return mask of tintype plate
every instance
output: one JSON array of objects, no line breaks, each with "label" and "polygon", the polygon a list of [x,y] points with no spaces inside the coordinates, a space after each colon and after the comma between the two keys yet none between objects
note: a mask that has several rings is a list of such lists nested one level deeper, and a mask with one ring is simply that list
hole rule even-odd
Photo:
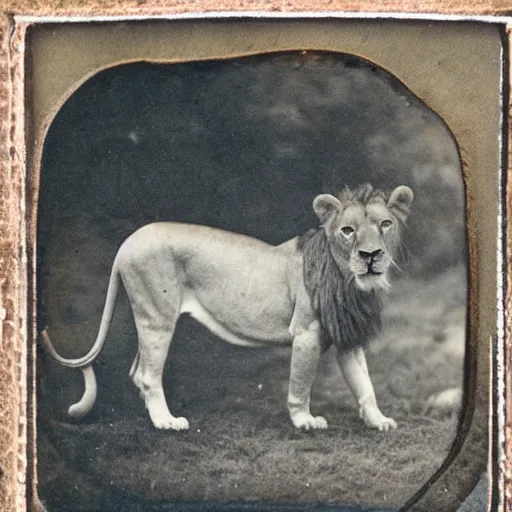
[{"label": "tintype plate", "polygon": [[498,507],[501,477],[488,459],[497,460],[501,396],[498,363],[503,361],[501,252],[504,174],[503,125],[505,25],[483,21],[318,18],[284,19],[216,16],[199,18],[91,21],[17,19],[13,41],[20,42],[12,68],[24,86],[23,117],[14,119],[16,145],[27,157],[13,155],[23,170],[27,267],[26,345],[28,390],[28,500],[53,510],[264,510],[270,509],[367,510],[458,510],[477,484],[477,498]]}]

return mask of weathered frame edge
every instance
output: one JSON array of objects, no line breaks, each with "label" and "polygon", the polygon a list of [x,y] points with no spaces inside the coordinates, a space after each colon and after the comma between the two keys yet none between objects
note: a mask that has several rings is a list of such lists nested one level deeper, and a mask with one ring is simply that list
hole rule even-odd
[{"label": "weathered frame edge", "polygon": [[[0,499],[7,511],[26,509],[26,496],[32,492],[26,488],[27,464],[27,452],[30,448],[33,433],[27,432],[28,416],[33,413],[33,405],[27,403],[27,373],[30,367],[25,364],[34,355],[27,352],[28,317],[30,313],[26,298],[28,268],[25,239],[26,226],[24,209],[26,188],[24,141],[25,131],[23,105],[18,99],[24,97],[23,90],[24,78],[23,73],[24,37],[12,38],[13,18],[4,14],[0,20],[1,47],[0,52],[0,72],[2,76],[0,86],[0,136],[3,143],[0,148],[0,261],[0,308],[2,360],[9,362],[0,366],[0,389],[3,397],[8,397],[7,409],[3,409],[0,421],[0,451],[8,455],[9,466],[1,468]],[[512,357],[512,323],[508,319],[512,313],[511,274],[511,263],[508,258],[512,244],[512,226],[506,225],[506,274],[505,307],[506,331],[505,365],[506,385],[505,449],[504,480],[506,503],[502,500],[500,506],[512,511],[512,402],[510,398],[512,390],[512,379],[509,362]],[[512,144],[510,130],[512,121],[510,98],[507,96],[509,133],[507,141],[510,155]],[[512,188],[507,179],[506,188],[506,211],[512,204]],[[507,162],[508,176],[512,169],[509,158]]]}]

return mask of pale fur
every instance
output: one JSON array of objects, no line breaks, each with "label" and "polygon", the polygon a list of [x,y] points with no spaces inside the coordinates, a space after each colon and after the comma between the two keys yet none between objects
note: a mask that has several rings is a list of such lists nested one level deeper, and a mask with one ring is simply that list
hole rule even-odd
[{"label": "pale fur", "polygon": [[[89,353],[79,359],[65,359],[55,351],[46,332],[42,335],[46,346],[57,361],[66,366],[83,368],[87,387],[81,400],[70,408],[69,413],[76,417],[85,416],[93,406],[96,396],[96,383],[91,364],[102,348],[109,327],[120,282],[124,284],[132,309],[138,334],[139,350],[129,373],[145,401],[152,423],[156,428],[180,430],[190,428],[186,418],[176,418],[169,411],[162,386],[162,374],[177,320],[181,314],[190,314],[218,336],[233,344],[252,347],[267,346],[273,344],[292,344],[292,352],[288,404],[291,419],[296,428],[321,429],[328,427],[325,418],[310,413],[310,394],[319,358],[323,349],[322,338],[325,334],[316,308],[309,295],[304,282],[303,257],[297,237],[276,247],[250,237],[207,227],[169,222],[149,224],[132,234],[121,246],[114,261],[98,336]],[[405,217],[412,199],[412,191],[401,185],[389,196],[376,196],[369,202],[361,202],[356,197],[341,199],[326,195],[318,196],[314,203],[314,209],[328,235],[331,252],[337,263],[353,275],[362,290],[374,290],[385,286],[389,266],[391,261],[380,224],[383,219]],[[339,351],[338,360],[343,374],[359,405],[361,416],[368,426],[384,430],[397,427],[395,421],[383,415],[378,408],[362,347],[347,352]],[[374,265],[381,275],[366,275],[357,251],[373,251],[382,250],[384,254]],[[340,249],[340,233],[333,228],[349,221],[354,227],[353,245],[349,252],[357,256],[346,258],[346,248]],[[347,245],[346,236],[342,243]]]}]

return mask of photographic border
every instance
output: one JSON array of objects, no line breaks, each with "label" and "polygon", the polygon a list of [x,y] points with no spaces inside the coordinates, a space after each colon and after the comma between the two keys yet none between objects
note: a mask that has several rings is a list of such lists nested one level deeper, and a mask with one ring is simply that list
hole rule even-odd
[{"label": "photographic border", "polygon": [[[26,152],[25,139],[37,140],[37,135],[30,130],[34,121],[31,108],[25,109],[25,59],[30,53],[25,53],[26,29],[33,24],[70,22],[75,23],[92,19],[99,22],[110,22],[117,18],[97,16],[99,12],[112,13],[112,9],[95,10],[93,4],[71,16],[69,10],[52,11],[53,15],[62,13],[62,18],[39,18],[40,11],[18,11],[17,16],[5,16],[0,27],[3,31],[0,63],[2,74],[0,93],[2,120],[1,135],[6,142],[0,162],[4,168],[0,178],[0,219],[2,227],[0,242],[0,283],[0,318],[2,322],[2,360],[0,366],[0,381],[2,385],[2,411],[0,443],[0,463],[3,473],[0,483],[0,501],[5,504],[5,510],[25,510],[35,495],[36,482],[30,460],[35,460],[35,435],[33,424],[35,409],[34,374],[35,344],[28,342],[35,340],[34,310],[35,304],[26,300],[34,295],[34,273],[29,273],[34,264],[33,246],[24,242],[34,235],[34,212],[25,209],[34,199],[37,193],[32,180],[28,180],[27,167],[36,157]],[[480,385],[494,373],[488,370],[492,365],[502,378],[506,369],[503,341],[504,334],[499,324],[506,312],[502,310],[496,335],[488,333],[483,340],[480,332],[472,332],[471,337],[479,356],[469,365],[478,363],[477,373]],[[482,211],[482,205],[477,202],[484,195],[474,183],[469,186],[468,203],[468,228],[478,221],[476,212]],[[494,423],[492,430],[499,429],[498,438],[493,445],[493,462],[503,469],[503,439],[507,432],[503,428],[505,417],[498,414],[502,427]],[[473,6],[466,15],[448,19],[446,23],[467,20],[498,24],[507,35],[510,20],[506,18],[473,17]],[[174,13],[188,12],[190,17],[201,19],[207,18],[208,2],[195,3],[166,9]],[[317,12],[303,19],[323,17],[388,18],[392,15],[359,12],[348,16]],[[507,475],[494,471],[494,484],[502,490],[493,501],[505,506],[505,488],[500,483]],[[478,265],[477,253],[482,254],[470,229],[470,258],[473,273]],[[148,5],[139,8],[133,20],[160,13],[162,6]],[[487,393],[478,393],[475,399],[479,401],[476,414],[484,414],[485,418],[478,418],[479,425],[486,421]],[[476,324],[480,316],[478,306],[480,295],[472,293],[470,303],[470,314]],[[508,63],[503,78],[503,103],[508,106]],[[296,17],[302,9],[302,5],[282,16],[277,14],[270,18],[277,20]],[[224,12],[222,17],[239,19],[251,15],[249,11],[242,13]],[[489,353],[490,348],[503,355],[495,366]],[[502,240],[497,232],[488,236],[497,236],[498,255],[502,252]],[[471,154],[463,153],[463,166],[471,165]],[[503,407],[503,398],[498,394],[494,401],[495,408]],[[426,502],[414,506],[409,510],[428,510]],[[438,481],[428,493],[443,492]],[[445,16],[421,16],[416,18],[442,20]],[[495,278],[498,289],[501,281],[501,294],[506,292],[498,274]],[[510,295],[506,295],[507,312],[512,307]],[[348,6],[344,1],[335,5],[341,11]],[[414,19],[414,16],[395,14],[396,18]],[[505,37],[502,42],[506,55],[508,51],[508,42]],[[508,132],[504,127],[501,140],[508,140]],[[504,154],[501,162],[504,169],[509,160]],[[510,340],[510,325],[506,326],[506,337]],[[505,198],[509,201],[512,194],[507,188]],[[503,108],[503,119],[508,118],[508,111]],[[504,205],[503,198],[496,198],[496,203]],[[119,14],[118,21],[127,21],[126,17]],[[439,113],[439,109],[427,101],[428,105]],[[507,412],[511,413],[511,403],[507,401]],[[511,451],[509,436],[506,448]],[[512,383],[507,379],[508,393]],[[310,9],[317,9],[317,4],[311,4]],[[498,379],[495,384],[505,385]],[[506,257],[501,263],[506,265]],[[261,14],[252,17],[262,18]]]}]

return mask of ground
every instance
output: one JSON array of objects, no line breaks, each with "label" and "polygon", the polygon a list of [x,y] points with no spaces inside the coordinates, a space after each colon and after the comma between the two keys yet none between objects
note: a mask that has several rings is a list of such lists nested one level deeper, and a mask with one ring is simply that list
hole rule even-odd
[{"label": "ground", "polygon": [[[41,399],[39,478],[41,495],[53,510],[111,510],[120,499],[160,501],[190,500],[321,503],[387,508],[397,508],[425,483],[446,457],[456,432],[457,415],[424,410],[429,395],[461,384],[465,333],[465,272],[457,266],[430,280],[399,279],[387,300],[382,334],[367,352],[370,371],[382,412],[398,421],[397,431],[383,433],[366,428],[359,418],[357,408],[337,368],[331,350],[322,359],[312,398],[312,413],[324,415],[329,422],[329,430],[310,433],[295,431],[289,419],[285,406],[290,352],[286,349],[246,349],[231,346],[215,338],[194,321],[185,317],[180,323],[166,369],[165,389],[174,415],[186,415],[192,427],[189,432],[164,432],[154,429],[126,373],[119,381],[107,382],[111,352],[97,362],[100,397],[96,409],[85,421],[71,425],[61,411],[72,402],[54,396],[50,402]],[[128,405],[104,395],[106,389],[128,398]],[[78,371],[58,369],[52,365],[51,370],[74,374]],[[132,360],[125,360],[126,372]],[[128,510],[126,502],[120,509]]]}]

